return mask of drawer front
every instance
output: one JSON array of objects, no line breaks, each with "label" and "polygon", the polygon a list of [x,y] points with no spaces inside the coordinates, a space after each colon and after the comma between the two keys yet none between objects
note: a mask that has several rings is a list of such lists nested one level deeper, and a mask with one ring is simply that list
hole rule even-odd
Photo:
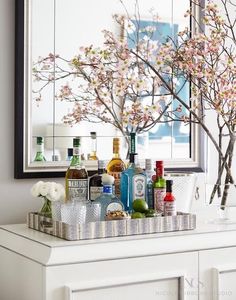
[{"label": "drawer front", "polygon": [[152,300],[156,299],[161,300],[198,300],[198,286],[198,253],[193,253],[175,254],[126,259],[69,265],[48,267],[46,270],[46,278],[47,286],[46,291],[48,300],[114,300],[131,300],[129,299],[141,300],[145,299]]},{"label": "drawer front", "polygon": [[201,286],[200,284],[200,300],[236,300],[236,247],[231,247],[229,248],[217,249],[213,250],[203,251],[200,252],[199,260],[199,264],[200,268],[199,270]]}]

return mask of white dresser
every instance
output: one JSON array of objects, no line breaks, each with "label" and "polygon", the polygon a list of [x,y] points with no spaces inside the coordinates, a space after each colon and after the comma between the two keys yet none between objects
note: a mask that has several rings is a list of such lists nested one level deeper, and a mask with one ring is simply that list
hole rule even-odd
[{"label": "white dresser", "polygon": [[154,300],[236,300],[236,225],[216,225],[199,222],[196,230],[191,231],[105,239],[72,242],[59,239],[27,228],[26,224],[0,226],[0,300]]}]

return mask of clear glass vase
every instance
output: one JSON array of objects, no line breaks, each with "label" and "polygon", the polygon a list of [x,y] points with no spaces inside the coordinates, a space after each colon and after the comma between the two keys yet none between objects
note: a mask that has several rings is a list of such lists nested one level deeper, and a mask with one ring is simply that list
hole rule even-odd
[{"label": "clear glass vase", "polygon": [[206,186],[206,202],[209,207],[211,212],[209,220],[210,223],[221,224],[236,224],[236,185],[230,183],[217,185],[208,183]]},{"label": "clear glass vase", "polygon": [[45,197],[43,197],[44,201],[43,205],[39,213],[40,215],[50,218],[52,218],[52,212],[51,201]]}]

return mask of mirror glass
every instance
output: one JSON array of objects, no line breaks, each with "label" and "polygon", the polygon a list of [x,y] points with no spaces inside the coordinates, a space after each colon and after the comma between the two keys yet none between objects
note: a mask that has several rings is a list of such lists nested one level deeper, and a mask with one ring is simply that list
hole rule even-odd
[{"label": "mirror glass", "polygon": [[[43,73],[48,73],[46,77],[51,79],[50,83],[42,78],[38,80],[33,71],[38,62],[47,57],[59,55],[65,59],[64,66],[62,60],[60,68],[66,68],[66,61],[70,61],[76,54],[81,47],[93,45],[98,47],[103,45],[104,40],[103,29],[112,31],[115,35],[120,36],[124,30],[114,19],[115,14],[119,16],[126,15],[133,16],[137,13],[146,27],[151,22],[153,14],[159,14],[160,30],[154,38],[160,40],[169,35],[174,37],[178,31],[182,30],[190,24],[190,18],[183,15],[189,7],[189,0],[176,1],[172,0],[164,0],[160,1],[154,0],[99,0],[24,0],[24,9],[24,114],[25,118],[24,125],[23,161],[23,172],[28,173],[55,171],[63,171],[68,165],[68,149],[72,147],[72,141],[74,136],[81,136],[83,157],[88,169],[96,169],[94,161],[87,161],[95,141],[91,139],[91,132],[96,132],[97,158],[108,160],[112,157],[112,137],[121,136],[123,146],[121,155],[125,157],[127,150],[125,138],[110,124],[83,121],[73,126],[64,123],[64,117],[73,111],[74,102],[61,100],[59,96],[62,88],[68,84],[74,88],[78,82],[74,81],[69,82],[67,77],[56,80],[58,70],[53,61],[48,61],[50,66],[47,71],[47,63],[45,63]],[[139,158],[152,157],[158,157],[168,160],[182,160],[187,162],[192,159],[190,137],[192,133],[189,125],[185,125],[180,122],[171,122],[173,123],[158,124],[150,131],[138,139]],[[39,147],[44,148],[45,161],[34,161]],[[181,93],[189,100],[189,86],[186,84]],[[36,145],[40,138],[42,137],[43,145]]]}]

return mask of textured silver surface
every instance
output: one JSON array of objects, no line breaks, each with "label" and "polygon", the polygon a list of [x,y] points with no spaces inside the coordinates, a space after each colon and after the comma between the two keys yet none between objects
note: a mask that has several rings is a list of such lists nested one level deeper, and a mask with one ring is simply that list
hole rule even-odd
[{"label": "textured silver surface", "polygon": [[27,221],[28,227],[67,240],[79,240],[101,238],[123,236],[142,234],[168,232],[186,230],[192,230],[196,228],[196,215],[187,213],[178,212],[177,216],[158,217],[139,219],[130,219],[124,220],[91,222],[82,224],[71,225],[42,216],[37,213],[29,213]]}]

